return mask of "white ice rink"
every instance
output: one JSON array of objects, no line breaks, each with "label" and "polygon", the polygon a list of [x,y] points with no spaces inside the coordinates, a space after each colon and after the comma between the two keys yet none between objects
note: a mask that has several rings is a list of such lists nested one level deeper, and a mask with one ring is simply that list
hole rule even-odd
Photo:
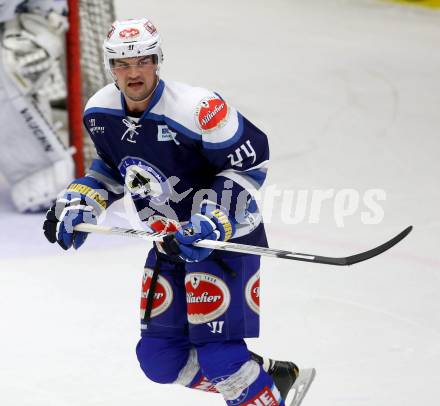
[{"label": "white ice rink", "polygon": [[[277,358],[293,360],[301,366],[314,366],[319,373],[303,406],[437,406],[440,398],[440,49],[440,12],[364,0],[298,0],[150,1],[116,0],[118,18],[150,16],[163,35],[165,60],[161,76],[214,89],[269,135],[273,160],[266,185],[281,191],[315,191],[354,189],[360,196],[359,207],[343,219],[343,227],[333,208],[336,198],[326,200],[315,222],[309,200],[303,220],[299,212],[296,224],[286,224],[281,202],[294,207],[297,195],[289,202],[289,193],[277,199],[267,227],[271,246],[334,256],[350,254],[376,246],[411,224],[416,228],[408,238],[387,253],[349,269],[289,261],[264,259],[262,270],[262,331],[259,340],[248,340],[251,349]],[[43,215],[19,215],[14,212],[4,185],[0,193],[0,406],[77,406],[224,405],[220,396],[150,383],[140,372],[134,350],[139,335],[138,312],[140,282],[147,246],[141,242],[92,234],[82,250],[67,253],[45,241],[41,229]],[[362,198],[369,189],[383,189],[386,195],[383,220],[377,224],[364,224],[361,215],[370,212]],[[118,213],[124,209],[120,204],[106,220],[108,224],[125,224]]]}]

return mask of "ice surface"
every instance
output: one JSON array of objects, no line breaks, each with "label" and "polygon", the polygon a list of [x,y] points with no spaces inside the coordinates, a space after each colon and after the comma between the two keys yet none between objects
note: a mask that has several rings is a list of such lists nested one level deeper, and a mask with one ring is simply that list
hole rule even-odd
[{"label": "ice surface", "polygon": [[[307,218],[296,224],[283,224],[278,200],[268,226],[271,246],[327,255],[345,255],[376,246],[411,223],[416,228],[408,238],[388,253],[345,271],[339,268],[271,259],[262,261],[262,338],[248,342],[256,351],[317,368],[318,376],[304,402],[304,406],[435,406],[440,398],[440,236],[439,144],[440,109],[440,13],[371,1],[313,0],[303,1],[150,1],[118,0],[118,18],[149,15],[160,29],[164,40],[165,61],[162,76],[214,89],[270,135],[272,163],[267,184],[282,190],[304,191],[355,189],[361,194],[372,188],[385,190],[384,217],[380,224],[368,225],[361,222],[362,205],[338,227],[333,212],[334,199],[324,203],[317,224]],[[42,215],[25,216],[14,213],[3,185],[0,195],[0,405],[9,406],[223,405],[220,396],[150,383],[140,372],[134,351],[138,336],[138,305],[143,262],[147,247],[141,242],[94,234],[79,252],[66,252],[43,241],[41,230]],[[115,212],[107,220],[109,224],[124,223]],[[121,212],[122,204],[112,211]]]}]

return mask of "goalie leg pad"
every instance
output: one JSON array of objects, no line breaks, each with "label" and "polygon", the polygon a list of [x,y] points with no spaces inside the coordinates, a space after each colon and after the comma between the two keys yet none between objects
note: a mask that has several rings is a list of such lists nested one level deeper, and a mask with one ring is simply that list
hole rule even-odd
[{"label": "goalie leg pad", "polygon": [[0,120],[2,127],[0,134],[0,170],[12,188],[13,201],[19,211],[36,211],[43,205],[47,208],[56,197],[58,192],[73,179],[74,164],[70,153],[63,145],[46,119],[41,113],[32,98],[21,94],[8,77],[4,70],[0,59]]},{"label": "goalie leg pad", "polygon": [[37,171],[63,159],[70,155],[49,123],[48,118],[44,117],[31,97],[23,96],[9,79],[3,68],[0,59],[0,121],[2,125],[2,131],[0,131],[0,143],[2,147],[0,151],[0,170],[6,175],[8,182],[13,183]]}]

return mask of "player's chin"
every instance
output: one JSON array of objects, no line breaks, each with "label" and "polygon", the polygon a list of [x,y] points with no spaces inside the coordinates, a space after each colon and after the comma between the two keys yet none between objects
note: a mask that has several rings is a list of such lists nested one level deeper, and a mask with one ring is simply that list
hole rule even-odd
[{"label": "player's chin", "polygon": [[141,101],[145,99],[148,95],[148,94],[145,89],[142,88],[138,90],[136,90],[128,88],[125,93],[132,101]]}]

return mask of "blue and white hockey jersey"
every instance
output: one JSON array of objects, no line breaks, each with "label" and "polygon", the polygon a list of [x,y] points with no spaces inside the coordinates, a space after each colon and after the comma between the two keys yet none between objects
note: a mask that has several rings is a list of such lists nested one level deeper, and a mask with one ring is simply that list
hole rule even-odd
[{"label": "blue and white hockey jersey", "polygon": [[200,204],[204,199],[215,202],[224,207],[237,222],[237,229],[233,237],[237,241],[264,245],[266,243],[262,221],[254,196],[265,180],[269,155],[267,136],[245,118],[217,94],[202,88],[194,87],[180,83],[160,80],[148,107],[141,117],[136,118],[127,116],[124,97],[114,84],[110,84],[99,91],[89,100],[84,113],[84,123],[93,141],[100,159],[94,161],[87,175],[97,180],[109,194],[109,203],[122,196],[125,190],[130,191],[141,220],[145,220],[154,213],[183,222],[188,221],[192,213],[198,212]]}]

